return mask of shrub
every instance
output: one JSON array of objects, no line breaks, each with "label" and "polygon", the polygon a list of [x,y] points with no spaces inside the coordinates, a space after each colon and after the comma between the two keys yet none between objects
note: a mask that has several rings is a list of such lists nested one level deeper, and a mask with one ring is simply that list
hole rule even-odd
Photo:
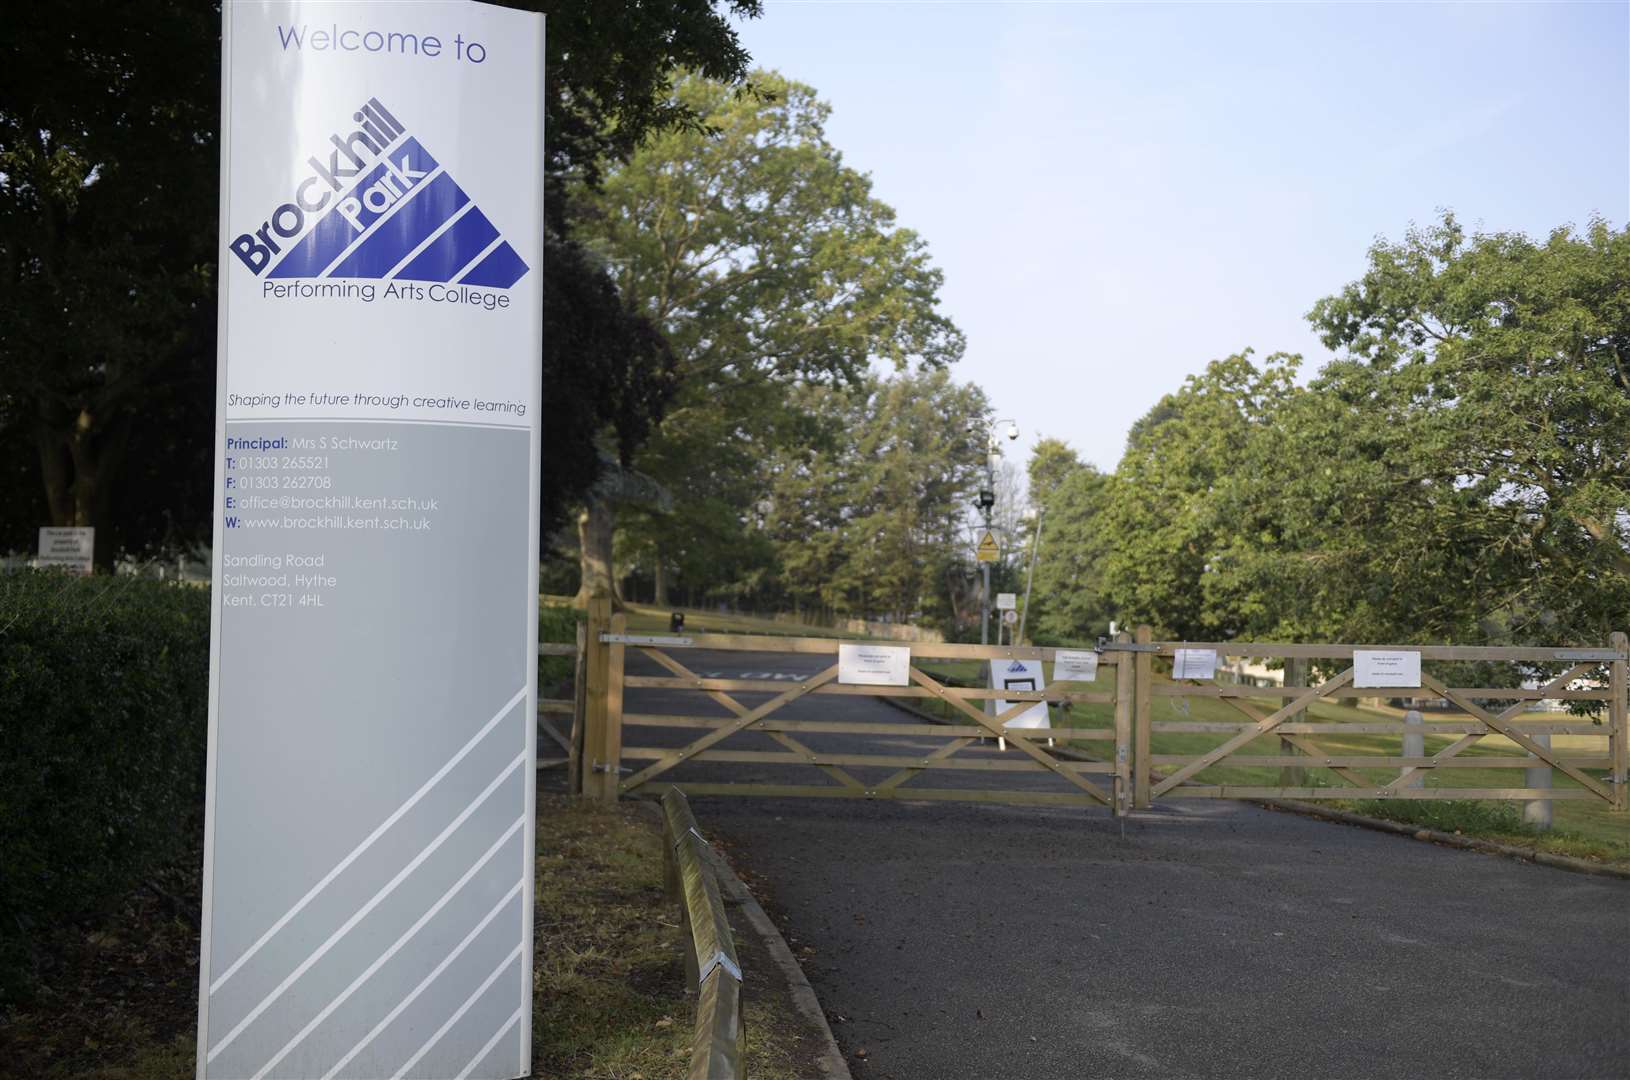
[{"label": "shrub", "polygon": [[200,838],[206,744],[210,606],[208,590],[128,577],[73,578],[59,573],[23,572],[0,575],[0,998],[13,995],[24,985],[24,968],[42,929],[116,898],[145,876],[173,862]]}]

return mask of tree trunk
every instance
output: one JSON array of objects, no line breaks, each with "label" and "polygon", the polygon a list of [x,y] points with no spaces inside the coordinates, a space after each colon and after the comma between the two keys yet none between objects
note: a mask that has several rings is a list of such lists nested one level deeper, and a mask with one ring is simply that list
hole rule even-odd
[{"label": "tree trunk", "polygon": [[580,548],[580,587],[574,599],[574,606],[586,607],[588,600],[595,597],[609,597],[615,610],[622,611],[624,606],[618,593],[612,571],[613,563],[612,551],[615,522],[611,502],[607,499],[591,496],[578,516],[577,522]]},{"label": "tree trunk", "polygon": [[654,604],[658,607],[668,607],[670,602],[668,570],[661,544],[656,547],[654,567]]},{"label": "tree trunk", "polygon": [[117,423],[110,431],[99,425],[89,407],[67,417],[60,413],[53,415],[43,404],[35,421],[35,436],[52,527],[97,527],[96,564],[109,568],[113,566],[115,537],[105,528],[111,487],[102,481],[112,479],[121,467],[129,426]]}]

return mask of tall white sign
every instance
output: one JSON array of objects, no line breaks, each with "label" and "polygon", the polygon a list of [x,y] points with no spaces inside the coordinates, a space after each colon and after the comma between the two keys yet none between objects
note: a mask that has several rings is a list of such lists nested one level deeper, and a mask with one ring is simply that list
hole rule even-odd
[{"label": "tall white sign", "polygon": [[226,2],[224,11],[220,305],[210,718],[198,1066],[199,1078],[517,1077],[529,1074],[541,335],[543,18],[474,2]]}]

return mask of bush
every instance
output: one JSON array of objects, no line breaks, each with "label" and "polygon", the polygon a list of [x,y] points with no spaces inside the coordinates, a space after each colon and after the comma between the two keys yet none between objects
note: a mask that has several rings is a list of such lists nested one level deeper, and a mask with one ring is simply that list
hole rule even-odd
[{"label": "bush", "polygon": [[44,928],[116,898],[141,879],[173,862],[200,838],[206,747],[210,609],[208,590],[128,577],[73,578],[59,573],[19,572],[0,576],[0,999],[24,987],[27,962]]}]

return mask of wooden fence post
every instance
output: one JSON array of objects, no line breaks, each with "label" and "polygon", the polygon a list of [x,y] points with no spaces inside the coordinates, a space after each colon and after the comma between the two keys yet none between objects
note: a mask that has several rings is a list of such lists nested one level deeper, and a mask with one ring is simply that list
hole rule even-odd
[{"label": "wooden fence post", "polygon": [[610,598],[593,598],[588,601],[587,644],[587,696],[585,706],[584,760],[582,764],[583,794],[591,798],[615,798],[616,775],[603,772],[606,751],[607,729],[607,691],[609,672],[609,647],[600,641],[600,634],[608,629],[611,606]]},{"label": "wooden fence post", "polygon": [[[1522,816],[1524,823],[1543,831],[1552,829],[1552,804],[1550,800],[1539,799],[1526,801],[1523,805]],[[1553,769],[1547,764],[1541,763],[1536,767],[1524,769],[1524,783],[1527,788],[1550,789],[1553,783]],[[1546,750],[1551,750],[1552,739],[1549,733],[1533,733],[1528,736],[1535,744]],[[1527,757],[1537,760],[1537,755],[1530,752]]]},{"label": "wooden fence post", "polygon": [[[605,765],[607,769],[606,799],[613,802],[618,798],[621,775],[620,767],[622,743],[625,644],[615,643],[609,646],[607,653]],[[610,618],[610,634],[623,636],[627,630],[626,614],[618,613]]]},{"label": "wooden fence post", "polygon": [[582,766],[585,746],[587,687],[587,631],[584,622],[577,622],[576,629],[573,674],[573,717],[569,740],[568,761],[568,792],[573,795],[580,795],[584,793]]},{"label": "wooden fence post", "polygon": [[1627,670],[1630,666],[1624,658],[1630,647],[1630,640],[1624,632],[1614,632],[1610,638],[1610,646],[1619,652],[1621,658],[1611,663],[1610,685],[1611,693],[1610,713],[1614,792],[1614,809],[1623,812],[1630,806],[1630,752],[1630,709],[1627,705]]},{"label": "wooden fence post", "polygon": [[[1420,711],[1412,709],[1406,712],[1404,719],[1405,729],[1402,739],[1402,757],[1425,757],[1425,731],[1424,718]],[[1424,787],[1427,770],[1418,768],[1403,780],[1402,786],[1420,788]]]},{"label": "wooden fence post", "polygon": [[[1121,652],[1116,654],[1114,723],[1115,741],[1113,812],[1116,817],[1124,816],[1130,808],[1131,792],[1131,742],[1133,725],[1135,668],[1131,653]],[[1130,642],[1131,636],[1123,631],[1114,638],[1119,643]]]},{"label": "wooden fence post", "polygon": [[[1150,808],[1151,769],[1150,756],[1151,752],[1152,652],[1139,650],[1133,654],[1135,666],[1134,713],[1134,806],[1138,809]],[[1135,642],[1141,646],[1152,643],[1152,630],[1147,624],[1136,627]]]},{"label": "wooden fence post", "polygon": [[[1285,675],[1284,684],[1286,688],[1307,686],[1308,662],[1306,658],[1290,658],[1285,661]],[[1300,765],[1281,766],[1279,779],[1280,787],[1306,787],[1308,782],[1306,769]],[[1290,739],[1280,736],[1280,753],[1284,755],[1298,755],[1302,752]]]}]

